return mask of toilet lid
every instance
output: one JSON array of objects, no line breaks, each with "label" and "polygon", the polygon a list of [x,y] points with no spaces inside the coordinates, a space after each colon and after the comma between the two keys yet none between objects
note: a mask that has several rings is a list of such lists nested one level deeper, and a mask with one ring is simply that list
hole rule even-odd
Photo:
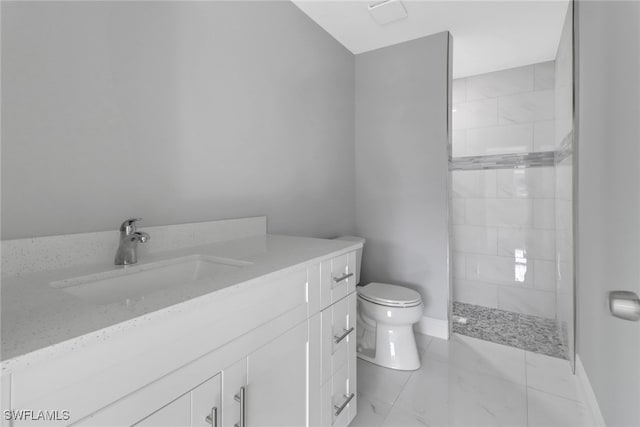
[{"label": "toilet lid", "polygon": [[421,304],[422,301],[419,293],[411,289],[404,287],[395,285],[373,282],[365,286],[359,288],[359,296],[365,300],[381,305],[387,306],[404,307],[413,307]]}]

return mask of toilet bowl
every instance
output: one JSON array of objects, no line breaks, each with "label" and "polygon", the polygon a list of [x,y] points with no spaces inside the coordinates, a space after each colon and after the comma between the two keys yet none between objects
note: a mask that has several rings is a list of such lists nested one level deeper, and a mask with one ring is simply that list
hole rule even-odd
[{"label": "toilet bowl", "polygon": [[415,370],[420,368],[420,362],[413,327],[422,317],[424,307],[420,296],[416,291],[400,286],[374,282],[358,288],[357,347],[357,354],[359,358],[384,367],[400,370]]}]

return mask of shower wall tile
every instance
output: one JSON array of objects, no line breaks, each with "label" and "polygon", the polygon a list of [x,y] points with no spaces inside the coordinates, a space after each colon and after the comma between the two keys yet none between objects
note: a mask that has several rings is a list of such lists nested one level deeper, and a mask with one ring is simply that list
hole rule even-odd
[{"label": "shower wall tile", "polygon": [[456,302],[461,302],[494,308],[498,308],[498,286],[494,284],[460,279],[453,279],[453,291]]},{"label": "shower wall tile", "polygon": [[466,130],[453,130],[452,133],[452,157],[456,157],[466,156]]},{"label": "shower wall tile", "polygon": [[464,199],[456,198],[451,200],[452,215],[451,216],[453,225],[461,224],[465,224],[465,203]]},{"label": "shower wall tile", "polygon": [[557,229],[555,232],[557,236],[556,239],[556,250],[559,255],[558,256],[559,259],[567,259],[572,256],[573,238],[573,233],[571,229]]},{"label": "shower wall tile", "polygon": [[[555,134],[556,148],[560,148],[562,142],[567,136],[571,134],[573,125],[573,117],[557,117],[556,120],[555,130]],[[570,107],[570,105],[566,107],[565,108]]]},{"label": "shower wall tile", "polygon": [[474,255],[468,254],[466,257],[466,276],[467,280],[471,280],[489,283],[499,284],[522,287],[533,287],[534,277],[533,267],[527,259],[518,259],[513,256]]},{"label": "shower wall tile", "polygon": [[561,256],[558,257],[556,280],[556,289],[558,293],[558,296],[565,294],[572,295],[573,291],[573,259],[572,254],[566,254],[568,258],[561,258]]},{"label": "shower wall tile", "polygon": [[573,48],[571,38],[571,31],[569,22],[565,22],[565,26],[558,49],[555,76],[555,104],[556,118],[557,122],[555,132],[556,146],[560,147],[565,137],[573,131],[573,58]]},{"label": "shower wall tile", "polygon": [[554,291],[555,289],[555,279],[556,275],[555,273],[556,265],[554,261],[549,261],[539,260],[535,259],[537,260],[533,260],[534,272],[534,287],[541,290]]},{"label": "shower wall tile", "polygon": [[466,255],[463,253],[454,251],[452,255],[453,259],[453,271],[452,269],[454,279],[464,279],[466,276]]},{"label": "shower wall tile", "polygon": [[514,153],[524,153],[533,151],[533,124],[516,125],[500,126],[475,129],[470,129],[466,131],[466,156]]},{"label": "shower wall tile", "polygon": [[523,256],[527,258],[555,260],[555,230],[529,229],[509,229],[501,228],[498,232],[498,254],[504,256],[513,256],[518,251],[524,251]]},{"label": "shower wall tile", "polygon": [[496,170],[485,171],[480,170],[478,171],[454,171],[451,173],[452,185],[452,194],[453,198],[488,197],[496,197]]},{"label": "shower wall tile", "polygon": [[555,294],[551,291],[544,291],[528,289],[501,287],[498,290],[498,308],[504,310],[512,311],[530,315],[553,319],[555,316]]},{"label": "shower wall tile", "polygon": [[460,252],[478,254],[497,254],[498,242],[497,244],[498,233],[497,228],[491,227],[483,227],[463,225],[453,226],[453,249]]},{"label": "shower wall tile", "polygon": [[454,104],[453,109],[453,119],[452,126],[454,130],[474,128],[490,126],[494,126],[498,124],[498,104],[497,99],[491,99]]},{"label": "shower wall tile", "polygon": [[543,199],[533,199],[533,224],[534,228],[551,229],[555,229],[555,199],[551,198],[547,198]]},{"label": "shower wall tile", "polygon": [[[553,150],[555,146],[555,126],[550,122],[554,120],[554,106],[555,68],[554,61],[542,63],[453,80],[452,90],[453,102],[453,130],[474,130],[466,141],[454,142],[454,157],[490,154],[498,154]],[[498,129],[505,126],[528,124],[522,128],[506,129]],[[532,129],[526,133],[523,129]],[[492,128],[499,128],[492,133]]]},{"label": "shower wall tile", "polygon": [[537,152],[544,151],[553,151],[556,149],[555,138],[555,121],[543,121],[534,123],[533,138],[533,150]]},{"label": "shower wall tile", "polygon": [[556,228],[559,230],[572,230],[572,210],[573,204],[571,200],[567,200],[559,198],[555,199],[556,211]]},{"label": "shower wall tile", "polygon": [[516,227],[525,227],[532,226],[533,222],[532,217],[532,200],[528,199],[497,199],[485,198],[483,199],[467,198],[465,208],[465,220],[468,225],[489,226]]},{"label": "shower wall tile", "polygon": [[531,65],[483,74],[466,78],[466,100],[468,101],[491,98],[531,91],[534,89],[534,67]]},{"label": "shower wall tile", "polygon": [[556,192],[557,190],[557,198],[563,200],[572,200],[573,196],[572,191],[572,176],[573,172],[572,167],[572,156],[569,156],[560,163],[556,169],[556,173],[558,174]]},{"label": "shower wall tile", "polygon": [[466,101],[466,79],[457,79],[453,80],[452,85],[452,103],[455,104],[461,103]]},{"label": "shower wall tile", "polygon": [[544,90],[507,96],[499,98],[499,124],[522,123],[529,123],[539,121],[554,120],[554,90]]},{"label": "shower wall tile", "polygon": [[497,177],[497,197],[534,198],[555,198],[555,172],[553,167],[537,167],[535,168],[513,169],[504,169],[496,171]]},{"label": "shower wall tile", "polygon": [[534,65],[534,89],[539,90],[550,89],[554,89],[555,77],[555,61],[546,61],[548,62],[538,63]]}]

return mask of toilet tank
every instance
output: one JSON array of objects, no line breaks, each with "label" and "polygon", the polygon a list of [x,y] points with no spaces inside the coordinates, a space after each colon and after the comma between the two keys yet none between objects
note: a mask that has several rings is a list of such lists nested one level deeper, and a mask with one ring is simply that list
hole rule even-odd
[{"label": "toilet tank", "polygon": [[[356,284],[360,284],[361,261],[362,257],[362,247],[361,249],[357,249],[356,254],[356,270],[355,272]],[[342,240],[346,241],[362,243],[364,245],[366,239],[360,237],[352,236],[341,236],[336,238],[336,240]]]}]

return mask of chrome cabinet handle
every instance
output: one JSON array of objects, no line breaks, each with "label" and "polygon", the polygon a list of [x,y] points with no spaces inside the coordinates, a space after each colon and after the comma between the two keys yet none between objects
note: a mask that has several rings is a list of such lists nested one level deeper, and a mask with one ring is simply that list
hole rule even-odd
[{"label": "chrome cabinet handle", "polygon": [[347,273],[342,276],[338,278],[339,277],[333,277],[333,280],[337,283],[345,280],[353,276],[355,274],[353,273]]},{"label": "chrome cabinet handle", "polygon": [[246,416],[245,412],[246,406],[246,389],[243,385],[240,389],[239,393],[234,396],[234,400],[240,403],[240,420],[238,424],[234,424],[234,427],[246,427]]},{"label": "chrome cabinet handle", "polygon": [[336,405],[334,405],[335,412],[335,416],[338,416],[346,407],[356,394],[352,393],[349,395],[343,395],[346,399],[340,406]]},{"label": "chrome cabinet handle", "polygon": [[343,329],[344,333],[340,336],[335,336],[334,334],[334,339],[336,344],[340,343],[341,341],[347,337],[350,333],[354,331],[354,327],[352,327],[348,329]]},{"label": "chrome cabinet handle", "polygon": [[205,419],[206,422],[214,427],[217,427],[217,407],[213,407],[210,415],[207,415],[207,417]]},{"label": "chrome cabinet handle", "polygon": [[609,293],[609,306],[611,314],[616,317],[626,320],[632,321],[636,321],[640,320],[640,300],[635,292],[627,291],[613,291]]}]

